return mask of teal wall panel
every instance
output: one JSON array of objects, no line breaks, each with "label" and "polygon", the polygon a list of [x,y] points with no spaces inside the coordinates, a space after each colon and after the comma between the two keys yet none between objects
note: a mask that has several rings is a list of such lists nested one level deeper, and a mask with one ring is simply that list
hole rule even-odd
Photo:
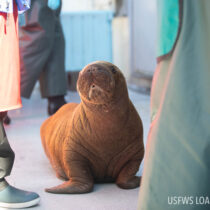
[{"label": "teal wall panel", "polygon": [[61,21],[63,28],[66,44],[66,71],[75,71],[80,70],[86,65],[91,62],[98,60],[103,60],[107,61],[112,62],[112,25],[113,13],[110,11],[86,11],[82,12],[74,12],[62,13],[61,17]]}]

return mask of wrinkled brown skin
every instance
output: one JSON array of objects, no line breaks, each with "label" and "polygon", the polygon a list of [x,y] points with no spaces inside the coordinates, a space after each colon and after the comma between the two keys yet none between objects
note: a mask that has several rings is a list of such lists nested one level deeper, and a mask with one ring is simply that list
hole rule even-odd
[{"label": "wrinkled brown skin", "polygon": [[93,190],[94,182],[115,182],[120,188],[127,189],[131,189],[139,187],[141,177],[135,176],[138,170],[144,155],[143,134],[143,128],[141,120],[137,112],[129,98],[125,78],[117,67],[110,63],[99,61],[88,65],[80,72],[77,84],[77,89],[81,98],[81,104],[72,103],[66,104],[53,115],[44,122],[41,128],[41,136],[44,149],[55,171],[58,178],[65,180],[64,184],[45,190],[51,193],[67,193],[72,194],[87,193]]}]

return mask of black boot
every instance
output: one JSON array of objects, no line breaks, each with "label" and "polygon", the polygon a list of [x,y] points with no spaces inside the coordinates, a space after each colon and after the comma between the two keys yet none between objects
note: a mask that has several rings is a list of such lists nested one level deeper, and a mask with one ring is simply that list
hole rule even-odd
[{"label": "black boot", "polygon": [[59,108],[65,104],[66,104],[66,100],[65,102],[64,96],[55,96],[51,97],[48,97],[48,115],[53,115]]},{"label": "black boot", "polygon": [[2,119],[4,124],[9,125],[11,122],[11,120],[8,115],[7,112],[0,112],[0,119]]},{"label": "black boot", "polygon": [[11,123],[11,119],[7,114],[3,120],[3,123],[7,125],[9,125]]}]

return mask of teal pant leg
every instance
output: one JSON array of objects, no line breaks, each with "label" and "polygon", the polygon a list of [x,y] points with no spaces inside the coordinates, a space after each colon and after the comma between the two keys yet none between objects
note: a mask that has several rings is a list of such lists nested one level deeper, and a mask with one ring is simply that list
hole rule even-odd
[{"label": "teal pant leg", "polygon": [[57,15],[55,10],[54,14],[55,18],[55,20],[54,18],[55,24],[54,42],[52,48],[51,53],[46,64],[44,68],[44,70],[41,74],[39,82],[40,82],[41,95],[44,98],[55,96],[65,95],[67,90],[67,76],[65,70],[65,43],[64,36],[61,24],[59,15]]},{"label": "teal pant leg", "polygon": [[[180,34],[172,54],[162,59],[158,64],[153,80],[151,100],[151,105],[152,121],[147,141],[146,153],[145,158],[143,176],[140,189],[139,197],[138,210],[210,210],[210,188],[210,134],[209,130],[210,120],[210,84],[209,80],[210,76],[210,15],[209,11],[210,7],[210,0],[204,0],[200,1],[194,0],[186,1],[182,0],[183,10]],[[205,202],[201,202],[202,198]]]},{"label": "teal pant leg", "polygon": [[31,0],[31,9],[25,13],[23,18],[22,25],[19,27],[20,41],[21,75],[21,96],[26,98],[30,98],[32,92],[36,82],[40,80],[41,91],[42,97],[48,97],[52,96],[65,95],[67,90],[66,77],[64,66],[64,37],[59,18],[61,6],[55,11],[51,10],[47,5],[47,1],[39,0]]},{"label": "teal pant leg", "polygon": [[11,174],[10,173],[12,169],[14,161],[14,157],[15,157],[14,153],[10,146],[4,129],[3,122],[1,116],[0,117],[0,179],[2,179],[7,176]]}]

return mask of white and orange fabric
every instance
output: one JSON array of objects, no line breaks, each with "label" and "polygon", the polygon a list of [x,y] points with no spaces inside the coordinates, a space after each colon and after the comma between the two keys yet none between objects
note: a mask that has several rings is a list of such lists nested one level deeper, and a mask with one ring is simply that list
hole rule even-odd
[{"label": "white and orange fabric", "polygon": [[0,12],[0,111],[6,111],[22,107],[21,106],[20,89],[20,73],[19,54],[18,31],[18,13],[16,4],[14,4],[13,13],[8,13]]}]

